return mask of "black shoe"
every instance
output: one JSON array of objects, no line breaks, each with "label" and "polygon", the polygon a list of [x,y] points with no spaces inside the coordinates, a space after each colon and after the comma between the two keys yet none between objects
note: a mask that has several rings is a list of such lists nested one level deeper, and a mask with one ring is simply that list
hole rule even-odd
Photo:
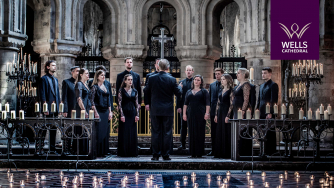
[{"label": "black shoe", "polygon": [[172,159],[168,156],[164,157],[163,156],[163,160],[170,160]]},{"label": "black shoe", "polygon": [[211,150],[211,152],[206,155],[208,156],[214,156],[213,152]]},{"label": "black shoe", "polygon": [[159,157],[152,157],[151,160],[154,161],[158,161],[159,159]]}]

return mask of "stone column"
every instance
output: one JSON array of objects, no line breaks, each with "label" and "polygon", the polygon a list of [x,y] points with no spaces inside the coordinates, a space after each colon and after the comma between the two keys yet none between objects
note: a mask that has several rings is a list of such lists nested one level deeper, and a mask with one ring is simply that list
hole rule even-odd
[{"label": "stone column", "polygon": [[213,82],[214,80],[213,74],[214,70],[214,64],[215,60],[219,59],[220,55],[220,50],[218,49],[212,49],[205,45],[200,45],[202,46],[197,45],[199,46],[176,46],[176,48],[177,56],[181,64],[181,79],[184,79],[186,77],[185,72],[185,68],[188,64],[194,67],[194,75],[198,75],[196,74],[202,75],[204,80],[204,84],[209,84]]}]

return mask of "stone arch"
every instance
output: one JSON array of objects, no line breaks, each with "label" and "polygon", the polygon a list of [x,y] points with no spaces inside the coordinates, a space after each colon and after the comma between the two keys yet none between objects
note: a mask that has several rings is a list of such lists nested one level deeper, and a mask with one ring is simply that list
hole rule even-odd
[{"label": "stone arch", "polygon": [[[201,34],[202,39],[202,43],[207,45],[212,48],[220,49],[219,42],[219,21],[220,15],[222,11],[229,3],[233,2],[233,0],[214,0],[212,1],[206,0],[202,5],[201,10],[202,14],[206,16],[201,19],[201,27],[206,28],[201,30],[206,31]],[[239,21],[240,25],[240,43],[248,42],[251,38],[251,24],[249,23],[251,11],[248,11],[251,5],[248,0],[235,0],[239,7],[240,13]]]},{"label": "stone arch", "polygon": [[[186,25],[190,23],[190,6],[188,2],[177,0],[166,0],[162,1],[158,0],[141,0],[137,2],[137,4],[133,7],[137,7],[135,9],[135,15],[136,19],[135,24],[135,28],[137,28],[136,32],[135,39],[136,44],[142,44],[146,46],[147,45],[147,41],[148,33],[146,32],[147,24],[147,16],[146,16],[149,9],[152,5],[158,2],[164,2],[168,3],[174,7],[178,16],[177,21],[177,28],[178,28],[176,36],[178,38],[177,43],[178,46],[187,45],[190,41],[190,36],[184,33],[190,33],[189,29],[190,28]],[[142,23],[141,25],[139,24],[138,26],[138,23]]]},{"label": "stone arch", "polygon": [[[120,29],[118,24],[120,19],[119,8],[118,3],[114,1],[100,0],[93,0],[95,3],[99,5],[103,13],[103,38],[104,36],[103,45],[105,47],[120,43]],[[76,41],[82,41],[83,39],[83,10],[85,3],[89,0],[74,0],[73,9],[73,21],[72,25],[73,29],[73,35]]]}]

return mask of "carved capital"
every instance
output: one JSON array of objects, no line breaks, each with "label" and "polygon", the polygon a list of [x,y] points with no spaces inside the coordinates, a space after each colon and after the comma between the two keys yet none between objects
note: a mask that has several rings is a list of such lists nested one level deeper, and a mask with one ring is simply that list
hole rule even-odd
[{"label": "carved capital", "polygon": [[177,53],[177,56],[181,62],[183,60],[194,59],[209,59],[214,60],[219,59],[221,53],[220,49],[213,46],[201,45],[198,45],[194,46],[176,46],[175,49]]},{"label": "carved capital", "polygon": [[123,58],[127,57],[140,58],[144,58],[144,51],[145,49],[143,45],[121,45],[117,44],[115,45],[111,45],[107,47],[103,47],[102,49],[102,53],[104,58],[109,60],[113,58]]},{"label": "carved capital", "polygon": [[82,47],[84,46],[84,43],[76,41],[56,40],[58,39],[52,40],[47,39],[45,40],[34,40],[32,43],[32,45],[34,49],[34,51],[40,54],[58,54],[56,53],[63,54],[71,54],[76,55],[82,51]]}]

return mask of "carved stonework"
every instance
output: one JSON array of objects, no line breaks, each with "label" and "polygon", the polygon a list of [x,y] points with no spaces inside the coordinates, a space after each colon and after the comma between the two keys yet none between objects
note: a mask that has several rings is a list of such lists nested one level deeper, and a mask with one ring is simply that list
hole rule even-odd
[{"label": "carved stonework", "polygon": [[144,58],[143,55],[144,46],[142,45],[121,45],[117,44],[112,46],[102,48],[103,57],[106,59],[110,60],[112,58],[123,58],[127,57],[140,58]]}]

